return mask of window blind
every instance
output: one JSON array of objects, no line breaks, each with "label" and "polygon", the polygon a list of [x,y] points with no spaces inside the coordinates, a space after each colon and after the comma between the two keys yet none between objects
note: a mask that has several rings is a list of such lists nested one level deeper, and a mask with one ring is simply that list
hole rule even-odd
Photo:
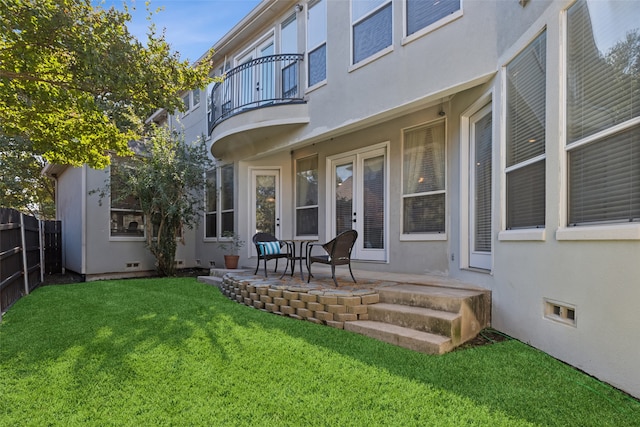
[{"label": "window blind", "polygon": [[545,135],[546,67],[546,32],[539,36],[506,67],[507,86],[507,166],[511,166],[545,153]]},{"label": "window blind", "polygon": [[460,0],[442,0],[438,1],[412,0],[406,0],[407,36],[412,34],[444,18],[461,9],[461,4]]},{"label": "window blind", "polygon": [[[546,102],[546,32],[543,32],[509,63],[506,68],[507,113],[506,120],[506,162],[509,169],[506,175],[506,205],[507,229],[545,227],[545,162]],[[541,158],[531,164],[531,159]]]},{"label": "window blind", "polygon": [[[604,6],[581,0],[568,10],[568,31],[567,116],[567,140],[569,144],[636,117],[640,116],[640,16],[640,8],[632,2],[600,2],[604,4],[619,3],[607,9],[608,15],[598,17],[597,22],[592,19],[592,14],[600,11],[591,8]],[[629,15],[635,17],[635,28],[626,28],[623,23],[629,21]]]},{"label": "window blind", "polygon": [[371,56],[392,44],[392,3],[389,4],[353,26],[353,63],[355,64]]},{"label": "window blind", "polygon": [[576,225],[598,222],[640,221],[640,125],[605,139],[599,143],[589,144],[569,151],[569,208],[569,225]]},{"label": "window blind", "polygon": [[[574,226],[599,223],[640,221],[640,127],[635,119],[640,116],[640,26],[640,10],[634,2],[586,1],[577,1],[567,12],[567,102],[568,224]],[[602,137],[585,139],[599,132]]]},{"label": "window blind", "polygon": [[492,243],[491,236],[492,170],[492,115],[489,113],[478,121],[475,125],[475,153],[474,162],[476,167],[474,172],[475,196],[475,209],[474,213],[475,225],[474,250],[484,252],[491,252]]},{"label": "window blind", "polygon": [[507,174],[507,180],[506,184],[507,188],[507,229],[528,228],[544,227],[545,223],[545,161],[542,160],[513,171]]},{"label": "window blind", "polygon": [[363,232],[363,242],[365,248],[384,249],[384,210],[385,202],[384,197],[385,193],[384,188],[385,184],[384,155],[363,160],[363,184],[364,198],[363,215],[364,219]]}]

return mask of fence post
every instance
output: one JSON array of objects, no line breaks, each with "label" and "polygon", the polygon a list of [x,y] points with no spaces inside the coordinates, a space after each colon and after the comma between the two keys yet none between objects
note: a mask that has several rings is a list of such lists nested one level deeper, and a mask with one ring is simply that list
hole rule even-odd
[{"label": "fence post", "polygon": [[22,248],[23,271],[24,287],[25,291],[25,295],[29,295],[29,284],[28,269],[26,247],[27,247],[26,236],[25,224],[24,219],[24,214],[20,212],[21,243]]},{"label": "fence post", "polygon": [[45,229],[43,220],[38,220],[39,230],[39,238],[40,260],[40,275],[41,283],[45,282],[44,281],[45,271]]}]

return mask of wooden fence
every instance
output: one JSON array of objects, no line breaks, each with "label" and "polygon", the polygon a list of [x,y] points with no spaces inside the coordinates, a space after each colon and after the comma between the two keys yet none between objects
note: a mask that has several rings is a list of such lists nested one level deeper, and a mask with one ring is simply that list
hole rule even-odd
[{"label": "wooden fence", "polygon": [[62,272],[61,221],[42,221],[12,209],[0,208],[0,314],[21,297],[28,294],[44,281],[44,275]]}]

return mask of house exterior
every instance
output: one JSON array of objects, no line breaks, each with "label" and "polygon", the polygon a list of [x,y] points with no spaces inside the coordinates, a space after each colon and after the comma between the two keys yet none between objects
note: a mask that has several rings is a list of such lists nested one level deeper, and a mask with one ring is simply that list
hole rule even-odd
[{"label": "house exterior", "polygon": [[[183,94],[188,113],[153,116],[183,133],[188,141],[203,134],[218,167],[209,172],[205,214],[199,227],[187,233],[178,257],[186,267],[220,265],[223,257],[216,246],[224,231],[233,230],[247,240],[257,231],[269,231],[280,238],[326,241],[345,229],[355,228],[360,236],[354,249],[355,269],[447,276],[492,290],[492,326],[626,391],[640,397],[640,373],[637,368],[640,288],[640,25],[640,4],[623,0],[449,0],[434,3],[414,0],[311,0],[307,1],[265,0],[215,44],[213,75],[225,75],[224,82]],[[70,168],[58,175],[59,215],[67,229],[67,268],[78,269],[76,251],[85,250],[85,264],[117,262],[102,273],[119,271],[132,260],[140,260],[141,271],[153,264],[132,235],[114,236],[132,220],[124,207],[101,208],[89,190],[106,172]],[[255,249],[247,244],[240,253],[242,265],[255,265]],[[83,193],[83,210],[70,198]],[[108,235],[110,214],[117,223]]]}]

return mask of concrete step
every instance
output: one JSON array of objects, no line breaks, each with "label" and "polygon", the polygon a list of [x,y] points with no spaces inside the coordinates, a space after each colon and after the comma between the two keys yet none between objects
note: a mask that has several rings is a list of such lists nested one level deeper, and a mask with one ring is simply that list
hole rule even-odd
[{"label": "concrete step", "polygon": [[471,300],[478,299],[483,300],[488,293],[481,291],[433,286],[405,284],[401,284],[394,286],[380,289],[380,302],[422,307],[451,312],[459,312],[464,303]]},{"label": "concrete step", "polygon": [[421,307],[384,303],[378,303],[368,306],[368,316],[369,320],[377,321],[440,335],[450,338],[455,342],[460,342],[462,317],[459,313],[455,313]]},{"label": "concrete step", "polygon": [[418,331],[413,329],[381,322],[366,320],[359,320],[357,321],[345,322],[344,329],[385,342],[427,354],[442,354],[450,351],[453,347],[451,339],[446,337],[426,332]]}]

